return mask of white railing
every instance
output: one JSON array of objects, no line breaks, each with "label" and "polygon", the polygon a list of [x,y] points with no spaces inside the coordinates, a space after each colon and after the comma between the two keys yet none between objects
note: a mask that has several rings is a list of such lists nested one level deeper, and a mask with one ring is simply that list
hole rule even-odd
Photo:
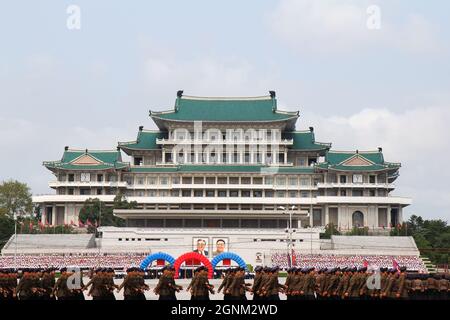
[{"label": "white railing", "polygon": [[396,185],[389,183],[347,183],[329,182],[325,182],[323,183],[319,183],[316,185],[320,188],[379,188],[394,189]]},{"label": "white railing", "polygon": [[94,181],[88,181],[90,182],[82,181],[52,181],[50,182],[49,183],[49,187],[53,188],[58,187],[126,187],[128,186],[127,182],[123,181],[118,182],[114,182],[100,181],[102,182]]},{"label": "white railing", "polygon": [[220,139],[216,140],[206,139],[192,139],[190,138],[186,139],[160,138],[155,140],[157,144],[175,144],[207,145],[241,145],[257,144],[266,145],[293,145],[293,139],[280,139],[276,140],[268,139],[263,139],[257,140],[251,139],[245,140],[247,139],[233,139],[229,140],[225,139],[226,140]]}]

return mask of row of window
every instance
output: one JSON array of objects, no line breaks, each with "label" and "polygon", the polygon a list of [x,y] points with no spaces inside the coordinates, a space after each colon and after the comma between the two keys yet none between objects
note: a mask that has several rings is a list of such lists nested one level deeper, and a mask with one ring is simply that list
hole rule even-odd
[{"label": "row of window", "polygon": [[[375,196],[384,197],[387,195],[387,191],[383,189],[378,190],[372,189],[368,190],[356,189],[334,189],[314,191],[302,190],[301,191],[293,190],[288,191],[280,190],[276,191],[272,190],[209,190],[198,189],[180,190],[177,189],[173,190],[126,190],[126,196],[149,197],[234,197],[253,197],[260,198],[264,197],[269,198],[275,197],[282,198],[286,197],[293,198],[299,197],[304,198],[322,196],[347,196],[360,197],[364,196],[375,197]],[[101,189],[103,188],[80,188],[78,195],[112,195],[116,194],[116,190],[109,188]],[[75,188],[58,188],[58,194],[63,195],[72,195],[76,194]]]},{"label": "row of window", "polygon": [[175,176],[171,177],[167,176],[135,176],[125,175],[123,180],[132,186],[133,182],[137,185],[155,185],[184,184],[231,184],[236,185],[240,184],[251,185],[260,185],[264,184],[269,185],[274,185],[307,186],[311,185],[311,183],[316,184],[324,180],[320,177],[315,177],[312,179],[308,176],[283,176],[251,177],[209,177]]}]

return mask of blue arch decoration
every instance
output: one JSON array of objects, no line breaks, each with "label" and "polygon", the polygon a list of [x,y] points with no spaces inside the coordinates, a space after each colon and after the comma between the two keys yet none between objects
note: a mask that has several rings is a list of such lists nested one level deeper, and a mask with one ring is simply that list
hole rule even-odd
[{"label": "blue arch decoration", "polygon": [[158,260],[164,260],[168,262],[169,262],[169,264],[173,265],[175,261],[175,258],[168,254],[163,252],[158,252],[156,253],[148,255],[141,263],[140,266],[141,269],[145,270],[153,261]]},{"label": "blue arch decoration", "polygon": [[239,266],[243,268],[247,271],[247,266],[244,260],[238,255],[234,253],[229,252],[225,252],[223,253],[218,255],[212,259],[211,263],[214,269],[215,269],[217,264],[221,261],[225,259],[229,259],[235,261]]}]

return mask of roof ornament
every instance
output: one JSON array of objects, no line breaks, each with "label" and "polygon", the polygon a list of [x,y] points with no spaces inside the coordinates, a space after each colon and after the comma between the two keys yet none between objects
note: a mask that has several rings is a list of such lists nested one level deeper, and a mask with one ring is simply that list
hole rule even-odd
[{"label": "roof ornament", "polygon": [[184,91],[182,90],[178,90],[177,93],[177,97],[180,98],[182,97]]},{"label": "roof ornament", "polygon": [[87,154],[88,153],[88,149],[85,149],[85,153]]},{"label": "roof ornament", "polygon": [[143,131],[144,126],[139,126],[139,131]]},{"label": "roof ornament", "polygon": [[67,151],[68,151],[69,147],[70,146],[65,146],[64,150]]},{"label": "roof ornament", "polygon": [[381,153],[383,151],[382,147],[378,147],[378,151]]},{"label": "roof ornament", "polygon": [[359,150],[356,150],[356,154],[359,154]]},{"label": "roof ornament", "polygon": [[270,91],[269,92],[269,93],[273,103],[272,110],[274,112],[276,112],[277,108],[276,93],[276,92],[272,90]]},{"label": "roof ornament", "polygon": [[314,132],[314,127],[309,127],[310,132]]},{"label": "roof ornament", "polygon": [[116,147],[117,151],[120,151],[120,149],[121,151],[120,146],[118,146]]}]

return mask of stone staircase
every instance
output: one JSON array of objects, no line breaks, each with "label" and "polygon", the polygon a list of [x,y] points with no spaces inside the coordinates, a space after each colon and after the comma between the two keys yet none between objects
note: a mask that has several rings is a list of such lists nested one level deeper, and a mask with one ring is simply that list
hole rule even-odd
[{"label": "stone staircase", "polygon": [[423,262],[429,273],[435,273],[437,270],[435,265],[433,265],[429,259],[429,258],[426,257],[421,255],[420,258]]}]

